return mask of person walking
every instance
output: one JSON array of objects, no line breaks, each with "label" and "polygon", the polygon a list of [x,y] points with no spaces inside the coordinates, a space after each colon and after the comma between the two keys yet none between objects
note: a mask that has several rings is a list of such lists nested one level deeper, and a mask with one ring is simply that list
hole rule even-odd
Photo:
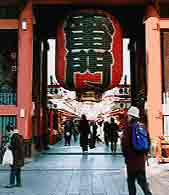
[{"label": "person walking", "polygon": [[119,135],[118,134],[119,127],[118,126],[115,122],[114,118],[111,117],[110,126],[110,135],[111,147],[112,153],[116,153],[117,147],[117,143]]},{"label": "person walking", "polygon": [[104,133],[103,129],[104,123],[103,125],[103,120],[101,120],[97,122],[98,127],[97,132],[97,137],[96,138],[97,142],[104,143]]},{"label": "person walking", "polygon": [[104,133],[104,142],[106,146],[109,146],[110,134],[110,125],[108,121],[106,121],[105,120],[103,129]]},{"label": "person walking", "polygon": [[97,130],[98,127],[95,122],[92,121],[90,125],[90,136],[91,134],[90,139],[90,149],[92,149],[96,147],[96,144]]},{"label": "person walking", "polygon": [[83,114],[81,117],[80,124],[79,123],[80,138],[80,145],[82,149],[82,151],[86,153],[88,150],[88,136],[90,133],[90,128],[87,118],[86,120],[86,115]]},{"label": "person walking", "polygon": [[129,195],[136,195],[136,183],[135,185],[136,180],[142,189],[145,195],[152,195],[151,190],[150,192],[149,186],[147,182],[146,175],[145,163],[146,157],[146,153],[142,152],[139,152],[134,149],[133,143],[132,138],[133,140],[133,133],[134,129],[133,128],[138,121],[140,117],[139,114],[139,109],[136,107],[132,106],[128,111],[128,122],[127,127],[124,131],[123,133],[121,142],[122,146],[122,150],[125,160],[127,171],[127,176],[128,174],[127,181],[128,185]]},{"label": "person walking", "polygon": [[65,120],[64,123],[64,132],[65,146],[68,146],[66,145],[70,146],[71,139],[73,126],[73,122],[69,119],[67,120]]},{"label": "person walking", "polygon": [[[24,143],[22,135],[20,135],[18,130],[10,128],[9,133],[10,134],[9,139],[8,146],[7,146],[12,152],[14,160],[13,165],[11,165],[9,184],[10,185],[4,186],[7,188],[20,187],[22,186],[21,179],[21,167],[25,166],[24,165]],[[16,179],[16,183],[15,185],[15,181]]]},{"label": "person walking", "polygon": [[72,120],[73,122],[73,127],[72,132],[75,144],[77,142],[78,138],[78,133],[79,135],[78,128],[77,120]]}]

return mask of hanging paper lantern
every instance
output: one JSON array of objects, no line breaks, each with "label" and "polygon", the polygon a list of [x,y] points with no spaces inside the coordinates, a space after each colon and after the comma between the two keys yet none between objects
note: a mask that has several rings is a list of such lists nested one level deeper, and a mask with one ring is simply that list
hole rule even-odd
[{"label": "hanging paper lantern", "polygon": [[97,89],[102,89],[102,91],[112,88],[118,85],[121,79],[122,73],[122,35],[120,26],[117,20],[111,15],[107,13],[102,11],[90,10],[85,10],[81,11],[75,12],[66,17],[64,21],[59,24],[57,28],[56,47],[56,76],[57,80],[67,88],[71,90],[81,91]]}]

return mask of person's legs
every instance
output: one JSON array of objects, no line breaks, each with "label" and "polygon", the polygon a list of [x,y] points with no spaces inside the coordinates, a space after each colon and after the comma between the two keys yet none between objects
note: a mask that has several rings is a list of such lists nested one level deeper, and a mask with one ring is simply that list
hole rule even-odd
[{"label": "person's legs", "polygon": [[65,140],[65,147],[67,144],[67,138],[66,134],[64,138]]},{"label": "person's legs", "polygon": [[76,133],[73,133],[74,142],[78,141],[77,140],[77,138]]},{"label": "person's legs", "polygon": [[84,152],[88,151],[86,146],[82,146],[82,152]]},{"label": "person's legs", "polygon": [[68,142],[67,140],[69,146],[70,146],[71,136],[68,136],[67,138]]},{"label": "person's legs", "polygon": [[83,147],[83,151],[86,152],[88,151],[88,145],[84,145]]},{"label": "person's legs", "polygon": [[93,136],[93,147],[97,146],[96,145],[96,136]]},{"label": "person's legs", "polygon": [[15,187],[15,179],[16,171],[14,167],[12,165],[10,171],[9,185],[3,186],[6,188],[10,188]]},{"label": "person's legs", "polygon": [[147,182],[145,171],[140,171],[138,172],[136,178],[137,176],[137,181],[140,186],[142,189],[145,195],[152,195],[151,190],[150,192],[149,186]]},{"label": "person's legs", "polygon": [[111,141],[111,149],[114,154],[115,147],[114,144],[114,141]]},{"label": "person's legs", "polygon": [[106,135],[104,135],[104,140],[107,147],[109,145],[108,136]]},{"label": "person's legs", "polygon": [[16,168],[16,186],[19,186],[17,187],[21,186],[21,168]]},{"label": "person's legs", "polygon": [[102,142],[103,144],[103,142],[99,136],[96,137],[96,138],[98,142]]},{"label": "person's legs", "polygon": [[70,136],[68,136],[67,140],[68,138],[68,146],[70,146]]},{"label": "person's legs", "polygon": [[114,152],[116,152],[117,148],[117,142],[115,140],[114,145]]},{"label": "person's legs", "polygon": [[10,185],[14,185],[15,183],[15,182],[16,168],[13,166],[11,166],[10,175]]},{"label": "person's legs", "polygon": [[128,173],[127,184],[128,182],[128,187],[129,195],[136,195],[136,189],[135,180],[136,178],[134,173]]},{"label": "person's legs", "polygon": [[65,146],[70,145],[70,139],[69,141],[70,137],[70,136],[65,135]]}]

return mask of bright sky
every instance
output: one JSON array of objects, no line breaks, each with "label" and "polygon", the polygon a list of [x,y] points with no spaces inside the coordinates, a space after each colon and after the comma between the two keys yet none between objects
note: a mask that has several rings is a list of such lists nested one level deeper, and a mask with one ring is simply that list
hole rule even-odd
[{"label": "bright sky", "polygon": [[[124,39],[123,42],[123,76],[121,80],[121,83],[124,83],[124,76],[127,75],[127,83],[130,84],[130,57],[128,47],[129,39]],[[55,80],[55,40],[48,40],[50,48],[48,52],[48,84],[50,81],[50,75],[52,75]]]}]

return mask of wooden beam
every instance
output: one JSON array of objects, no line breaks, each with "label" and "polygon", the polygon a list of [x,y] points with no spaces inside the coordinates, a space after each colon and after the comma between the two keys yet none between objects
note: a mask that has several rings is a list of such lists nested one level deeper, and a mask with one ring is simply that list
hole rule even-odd
[{"label": "wooden beam", "polygon": [[77,0],[33,0],[33,4],[42,5],[46,5],[44,4],[49,5],[87,5],[85,4],[92,5],[90,4],[97,5],[142,5],[146,4],[147,1],[145,0],[115,0],[111,1],[113,0],[84,0],[83,1]]},{"label": "wooden beam", "polygon": [[169,29],[169,18],[161,18],[160,21],[160,29]]},{"label": "wooden beam", "polygon": [[0,105],[0,116],[4,116],[5,114],[5,116],[16,115],[18,114],[18,108],[16,106],[12,105]]},{"label": "wooden beam", "polygon": [[0,29],[18,29],[18,20],[16,19],[0,19]]}]

